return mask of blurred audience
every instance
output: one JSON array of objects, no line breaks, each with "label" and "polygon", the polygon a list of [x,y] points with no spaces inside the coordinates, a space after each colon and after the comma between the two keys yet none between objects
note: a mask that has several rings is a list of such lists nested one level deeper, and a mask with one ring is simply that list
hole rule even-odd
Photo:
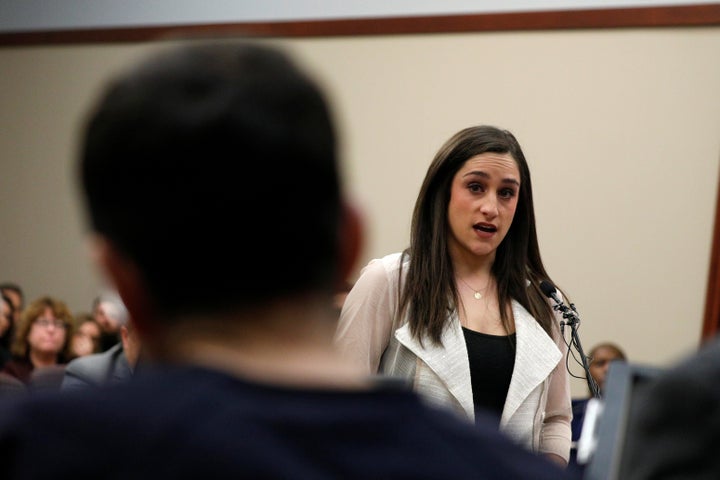
[{"label": "blurred audience", "polygon": [[140,343],[135,329],[130,322],[120,327],[121,341],[107,351],[74,359],[66,366],[61,387],[63,391],[77,390],[92,387],[98,387],[103,385],[119,383],[129,380],[132,376],[140,354]]},{"label": "blurred audience", "polygon": [[82,357],[100,352],[100,343],[101,329],[99,325],[95,320],[93,315],[89,313],[79,313],[75,315],[76,325],[76,330],[71,340],[71,352],[72,358]]},{"label": "blurred audience", "polygon": [[611,362],[616,360],[621,361],[627,361],[626,353],[617,345],[609,342],[605,342],[594,346],[589,352],[588,356],[590,361],[589,367],[591,375],[596,381],[601,396],[604,390],[607,373]]},{"label": "blurred audience", "polygon": [[5,365],[2,371],[17,378],[25,384],[29,384],[34,370],[65,364],[70,356],[70,339],[74,332],[74,319],[65,303],[49,296],[44,296],[34,301],[25,309],[18,327],[16,336],[11,347],[12,358]]},{"label": "blurred audience", "polygon": [[24,304],[25,298],[23,289],[18,284],[11,282],[5,282],[0,285],[0,293],[10,299],[13,309],[13,319],[15,325],[19,324],[23,309],[24,309]]},{"label": "blurred audience", "polygon": [[14,321],[12,304],[8,297],[1,295],[0,298],[0,369],[2,369],[6,362],[10,360],[11,356],[10,349],[11,338],[14,330]]},{"label": "blurred audience", "polygon": [[120,297],[114,292],[100,294],[93,302],[93,315],[95,320],[100,327],[101,331],[99,342],[99,347],[101,352],[106,351],[113,347],[121,340],[120,335],[120,327],[126,324],[128,319],[128,313]]}]

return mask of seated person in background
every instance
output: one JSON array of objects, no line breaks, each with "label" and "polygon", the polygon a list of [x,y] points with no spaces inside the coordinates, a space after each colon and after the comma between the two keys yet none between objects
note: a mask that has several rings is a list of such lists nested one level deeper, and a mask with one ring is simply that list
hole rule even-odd
[{"label": "seated person in background", "polygon": [[[626,361],[626,356],[624,352],[618,345],[608,342],[603,342],[592,347],[587,356],[590,363],[589,367],[590,373],[597,384],[599,393],[602,395],[604,390],[605,382],[609,366],[612,361]],[[572,399],[573,417],[571,425],[572,433],[572,445],[569,466],[583,471],[584,465],[577,464],[577,443],[581,435],[587,404],[591,397],[590,396],[583,398]]]},{"label": "seated person in background", "polygon": [[76,323],[76,331],[71,341],[71,353],[73,358],[94,354],[100,352],[100,343],[101,330],[99,325],[95,320],[93,315],[88,313],[80,313],[75,315]]},{"label": "seated person in background", "polygon": [[101,330],[99,351],[106,351],[116,345],[120,340],[120,327],[127,323],[128,317],[127,309],[116,293],[104,293],[96,298],[93,304],[93,312],[94,318]]},{"label": "seated person in background", "polygon": [[123,382],[131,378],[140,353],[140,348],[136,330],[131,325],[131,321],[120,327],[121,335],[121,341],[107,351],[77,358],[69,362],[66,367],[61,387],[62,391],[68,391]]},{"label": "seated person in background", "polygon": [[24,307],[25,298],[23,289],[18,284],[11,282],[5,282],[0,285],[0,293],[11,300],[13,308],[13,316],[14,314],[13,323],[16,325],[20,323],[20,320]]},{"label": "seated person in background", "polygon": [[[128,383],[54,396],[36,396],[0,405],[0,444],[14,453],[2,459],[3,478],[91,477],[98,472],[113,478],[386,478],[563,479],[566,472],[506,439],[489,419],[474,426],[424,404],[413,392],[386,382],[377,383],[344,360],[332,343],[337,319],[333,301],[336,286],[351,272],[360,250],[361,221],[343,199],[334,129],[328,107],[318,86],[281,51],[261,44],[235,44],[226,40],[215,45],[193,44],[156,55],[114,79],[94,110],[84,135],[80,171],[96,252],[94,256],[127,307],[143,347],[143,365]],[[234,220],[243,223],[238,233],[207,234]]]},{"label": "seated person in background", "polygon": [[14,320],[12,303],[9,298],[2,294],[0,297],[0,371],[11,358],[10,345],[14,330]]},{"label": "seated person in background", "polygon": [[51,297],[46,296],[40,298],[29,304],[23,314],[11,351],[13,355],[12,359],[5,364],[3,371],[17,378],[26,384],[30,383],[32,373],[37,369],[64,365],[70,357],[70,339],[74,332],[74,319],[64,302]]}]

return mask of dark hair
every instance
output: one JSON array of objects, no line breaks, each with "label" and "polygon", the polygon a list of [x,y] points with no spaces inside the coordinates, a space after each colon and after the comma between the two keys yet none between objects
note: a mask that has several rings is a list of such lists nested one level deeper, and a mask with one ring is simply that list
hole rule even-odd
[{"label": "dark hair", "polygon": [[149,58],[137,68],[116,78],[105,92],[90,119],[85,133],[81,164],[81,177],[92,227],[107,238],[137,265],[158,308],[166,314],[220,311],[323,288],[332,294],[336,272],[340,196],[335,134],[329,109],[320,88],[281,51],[260,45],[230,43],[206,44],[176,48]]},{"label": "dark hair", "polygon": [[14,336],[15,328],[14,313],[15,315],[15,308],[10,298],[3,293],[0,296],[2,297],[2,301],[8,305],[8,312],[7,319],[9,323],[8,329],[5,332],[0,339],[0,346],[4,347],[9,350],[12,340]]},{"label": "dark hair", "polygon": [[436,343],[440,343],[441,334],[446,326],[449,311],[458,303],[458,295],[454,280],[454,271],[448,248],[448,208],[453,177],[469,158],[486,152],[509,153],[518,165],[521,183],[517,207],[511,227],[497,250],[492,272],[497,282],[501,318],[508,331],[510,326],[506,310],[502,306],[515,299],[532,314],[545,331],[552,336],[553,314],[546,298],[539,289],[540,280],[549,278],[542,263],[537,240],[530,174],[527,163],[519,143],[509,131],[490,126],[473,126],[458,132],[440,148],[428,170],[415,205],[411,228],[410,246],[403,254],[409,256],[408,272],[400,294],[400,313],[408,313],[411,332],[420,339],[426,336]]},{"label": "dark hair", "polygon": [[20,309],[24,308],[24,292],[20,285],[16,283],[12,282],[5,282],[0,284],[0,292],[11,291],[17,295],[20,300]]},{"label": "dark hair", "polygon": [[606,349],[611,350],[616,354],[617,359],[626,360],[626,355],[622,348],[616,344],[611,342],[605,342],[594,345],[588,353],[588,357],[592,360],[594,356],[599,349]]}]

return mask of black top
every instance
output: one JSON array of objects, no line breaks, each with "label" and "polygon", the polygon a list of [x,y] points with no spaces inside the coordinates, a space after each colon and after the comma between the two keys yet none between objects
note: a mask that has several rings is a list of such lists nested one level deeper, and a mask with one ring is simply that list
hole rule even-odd
[{"label": "black top", "polygon": [[502,414],[513,371],[515,359],[515,334],[507,336],[497,336],[480,333],[463,327],[468,352],[474,405],[476,414],[480,411],[489,411],[499,418]]},{"label": "black top", "polygon": [[488,419],[473,426],[444,411],[427,406],[412,392],[398,387],[358,391],[282,387],[242,380],[214,371],[191,367],[175,367],[164,370],[145,368],[125,384],[76,392],[35,395],[0,403],[0,479],[72,478],[193,479],[201,478],[352,479],[562,479],[570,477],[547,460],[529,452],[504,437]]}]

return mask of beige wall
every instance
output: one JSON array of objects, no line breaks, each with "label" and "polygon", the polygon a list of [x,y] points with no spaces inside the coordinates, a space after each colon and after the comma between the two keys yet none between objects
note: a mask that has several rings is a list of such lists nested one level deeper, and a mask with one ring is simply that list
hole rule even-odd
[{"label": "beige wall", "polygon": [[[577,305],[582,321],[580,336],[586,350],[603,339],[619,342],[634,361],[663,365],[697,346],[702,322],[720,154],[720,28],[677,28],[334,38],[279,41],[296,52],[328,87],[341,126],[347,185],[366,215],[369,230],[362,262],[406,247],[411,210],[425,170],[438,147],[454,132],[471,124],[490,123],[513,130],[523,146],[533,175],[540,244],[547,270]],[[139,45],[67,46],[0,49],[0,272],[0,278],[22,282],[31,298],[47,292],[67,300],[74,310],[87,309],[100,284],[86,257],[71,168],[78,122],[101,81],[116,68],[155,45]],[[585,383],[574,381],[574,394],[584,394]]]}]

